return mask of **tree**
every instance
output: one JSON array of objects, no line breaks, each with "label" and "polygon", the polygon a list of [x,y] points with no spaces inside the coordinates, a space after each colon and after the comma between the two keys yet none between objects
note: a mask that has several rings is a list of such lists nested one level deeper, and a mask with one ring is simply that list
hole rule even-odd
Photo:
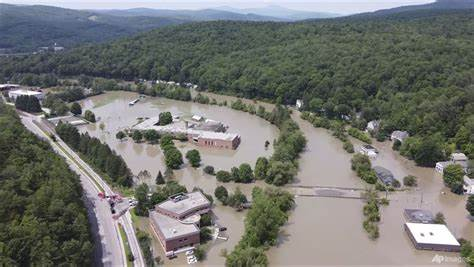
[{"label": "tree", "polygon": [[233,252],[226,257],[226,267],[245,267],[264,266],[268,266],[268,260],[263,248],[245,247],[237,246]]},{"label": "tree", "polygon": [[231,181],[232,179],[231,174],[229,172],[222,170],[221,170],[216,173],[216,178],[218,181],[226,183]]},{"label": "tree", "polygon": [[392,146],[392,149],[396,151],[399,151],[402,144],[400,141],[401,140],[395,139]]},{"label": "tree", "polygon": [[226,205],[227,203],[228,193],[227,189],[223,186],[217,186],[214,192],[214,196],[220,201],[221,201],[222,204]]},{"label": "tree", "polygon": [[413,187],[417,186],[417,179],[416,177],[412,175],[408,175],[403,178],[403,184],[406,186]]},{"label": "tree", "polygon": [[434,222],[436,224],[446,224],[445,219],[445,217],[443,213],[440,212],[436,213],[433,223]]},{"label": "tree", "polygon": [[118,133],[117,131],[116,138],[117,139],[121,141],[126,137],[125,133],[123,131],[119,131]]},{"label": "tree", "polygon": [[205,243],[210,240],[212,240],[212,232],[210,228],[206,227],[201,227],[200,230],[200,241],[201,243]]},{"label": "tree", "polygon": [[200,166],[201,159],[199,151],[195,149],[191,149],[193,150],[189,150],[186,154],[186,160],[187,158],[192,167],[196,167],[195,168]]},{"label": "tree", "polygon": [[452,191],[461,185],[462,186],[463,181],[464,171],[461,165],[455,164],[454,164],[447,166],[443,171],[443,180],[446,186],[450,188]]},{"label": "tree", "polygon": [[21,95],[16,98],[15,102],[15,106],[16,108],[26,112],[41,112],[41,107],[39,101],[35,96],[25,95]]},{"label": "tree", "polygon": [[473,215],[474,217],[474,195],[470,195],[468,198],[466,205],[466,209],[472,217]]},{"label": "tree", "polygon": [[180,151],[178,149],[174,148],[173,149],[169,149],[164,151],[165,158],[165,162],[167,167],[173,169],[178,169],[183,163],[182,155]]},{"label": "tree", "polygon": [[202,214],[200,220],[200,224],[199,222],[200,227],[202,227],[211,226],[212,224],[212,218],[210,214],[208,213],[204,214]]},{"label": "tree", "polygon": [[149,202],[148,197],[149,189],[147,185],[148,184],[142,183],[135,190],[135,195],[134,193],[135,198],[138,202],[138,203],[135,208],[135,214],[139,216],[148,216],[148,212]]},{"label": "tree", "polygon": [[88,121],[92,123],[95,123],[96,121],[95,115],[92,111],[88,110],[86,110],[84,116],[84,118]]},{"label": "tree", "polygon": [[154,144],[158,142],[159,138],[160,137],[158,132],[157,131],[153,129],[148,129],[150,130],[146,130],[143,132],[143,136],[146,141],[152,144]]},{"label": "tree", "polygon": [[267,170],[265,182],[271,184],[273,184],[277,186],[280,186],[292,181],[297,172],[297,170],[293,163],[290,162],[274,161],[273,160],[269,162],[268,170]]},{"label": "tree", "polygon": [[238,180],[236,180],[236,182],[245,183],[249,183],[254,179],[253,172],[250,165],[246,163],[244,163],[239,166],[239,171]]},{"label": "tree", "polygon": [[82,109],[80,105],[78,104],[80,103],[74,102],[71,106],[70,110],[74,115],[78,115],[82,114]]},{"label": "tree", "polygon": [[254,175],[257,180],[265,180],[268,167],[268,162],[267,158],[263,157],[259,157],[256,162],[255,168],[254,171]]},{"label": "tree", "polygon": [[234,193],[230,195],[227,199],[227,205],[232,206],[230,207],[238,208],[243,204],[248,202],[247,198],[238,187],[237,187]]},{"label": "tree", "polygon": [[443,160],[444,156],[443,149],[440,143],[433,138],[424,138],[421,142],[416,153],[415,152],[414,159],[418,165],[426,167],[434,167],[437,162]]},{"label": "tree", "polygon": [[164,174],[165,179],[168,180],[172,179],[174,177],[174,173],[172,168],[167,167]]},{"label": "tree", "polygon": [[165,184],[165,181],[163,176],[161,172],[162,171],[159,171],[157,176],[155,180],[155,182],[158,186],[159,185]]},{"label": "tree", "polygon": [[232,167],[230,171],[230,175],[231,179],[232,180],[236,182],[239,180],[240,173],[239,168],[235,167]]},{"label": "tree", "polygon": [[197,261],[202,261],[205,257],[205,251],[203,247],[204,246],[199,246],[195,249],[194,254],[196,257]]},{"label": "tree", "polygon": [[163,125],[167,125],[171,123],[173,121],[172,114],[169,112],[161,112],[159,115],[159,124],[163,126]]},{"label": "tree", "polygon": [[142,141],[143,137],[142,133],[140,132],[142,131],[136,130],[134,132],[133,130],[132,139],[137,143],[138,143]]}]

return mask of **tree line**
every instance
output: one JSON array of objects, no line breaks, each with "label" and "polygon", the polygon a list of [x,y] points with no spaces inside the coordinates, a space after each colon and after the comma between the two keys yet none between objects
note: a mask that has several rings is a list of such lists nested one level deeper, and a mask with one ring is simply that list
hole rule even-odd
[{"label": "tree line", "polygon": [[64,159],[56,155],[48,144],[40,140],[24,128],[15,112],[0,102],[0,200],[0,265],[9,266],[49,266],[68,265],[75,266],[92,264],[93,243],[85,207],[81,199],[82,191],[78,176],[69,169]]},{"label": "tree line", "polygon": [[133,185],[132,174],[122,157],[118,155],[115,151],[111,150],[107,144],[94,137],[90,137],[88,133],[80,134],[76,128],[70,124],[59,122],[55,129],[57,134],[73,149],[81,154],[90,163],[96,168],[108,176],[113,183],[121,186],[130,187]]},{"label": "tree line", "polygon": [[[429,136],[435,136],[437,148],[453,147],[462,150],[472,158],[474,154],[473,136],[474,92],[472,82],[474,55],[471,22],[474,16],[470,11],[437,12],[432,14],[427,11],[417,11],[407,17],[391,16],[379,18],[358,18],[288,23],[225,22],[221,21],[189,24],[161,29],[132,38],[128,38],[105,44],[78,48],[66,53],[38,55],[18,59],[2,58],[0,75],[6,79],[20,73],[51,74],[59,76],[74,76],[82,73],[92,76],[127,80],[142,79],[154,80],[158,79],[197,84],[202,89],[245,97],[267,99],[277,103],[294,104],[296,99],[304,99],[304,109],[331,119],[348,118],[367,122],[376,119],[382,119],[382,131],[385,135],[394,130],[406,130],[418,142]],[[409,150],[421,150],[414,146]]]}]

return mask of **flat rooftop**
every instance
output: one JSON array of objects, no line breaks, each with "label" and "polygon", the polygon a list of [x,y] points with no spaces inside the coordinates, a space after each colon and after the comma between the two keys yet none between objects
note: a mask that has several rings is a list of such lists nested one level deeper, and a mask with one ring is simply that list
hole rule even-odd
[{"label": "flat rooftop", "polygon": [[169,211],[178,215],[179,216],[186,213],[191,210],[199,207],[206,206],[206,205],[211,206],[209,201],[200,191],[196,191],[187,194],[183,194],[184,197],[177,199],[170,199],[163,202],[156,206],[160,208]]},{"label": "flat rooftop", "polygon": [[434,219],[433,215],[430,211],[426,210],[418,209],[405,209],[404,212],[405,216],[409,222],[414,223],[433,223]]},{"label": "flat rooftop", "polygon": [[239,136],[238,134],[230,133],[214,132],[202,131],[198,131],[195,133],[193,132],[195,131],[190,131],[191,134],[195,134],[198,135],[198,137],[208,139],[213,139],[220,140],[231,141],[238,137]]},{"label": "flat rooftop", "polygon": [[161,214],[155,211],[150,211],[149,216],[152,221],[159,229],[158,229],[163,235],[166,240],[169,240],[193,234],[199,233],[198,227],[194,224],[186,224],[182,223],[177,220]]},{"label": "flat rooftop", "polygon": [[10,94],[27,95],[31,96],[34,95],[39,95],[43,94],[43,93],[39,91],[27,90],[21,89],[17,89],[19,90],[10,91]]},{"label": "flat rooftop", "polygon": [[454,237],[446,226],[442,224],[435,224],[413,223],[407,223],[405,224],[415,240],[419,244],[429,244],[444,245],[461,246],[455,237]]}]

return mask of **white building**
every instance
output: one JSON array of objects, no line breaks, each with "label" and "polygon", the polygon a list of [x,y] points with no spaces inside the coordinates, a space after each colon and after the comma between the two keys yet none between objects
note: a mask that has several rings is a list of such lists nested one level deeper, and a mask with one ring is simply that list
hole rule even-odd
[{"label": "white building", "polygon": [[17,89],[21,87],[20,86],[19,84],[10,84],[6,83],[8,84],[0,84],[0,91],[7,90]]},{"label": "white building", "polygon": [[416,249],[428,250],[443,251],[455,252],[460,251],[460,244],[444,224],[435,224],[413,223],[405,223],[405,230],[413,243]]},{"label": "white building", "polygon": [[468,160],[467,156],[463,153],[453,153],[450,155],[450,159],[449,161],[437,162],[435,168],[436,172],[443,173],[444,169],[445,168],[450,165],[457,164],[461,166],[463,168],[464,172],[467,172],[468,166]]},{"label": "white building", "polygon": [[378,131],[378,130],[380,126],[380,121],[378,120],[373,120],[369,122],[368,123],[366,129],[367,131],[371,131],[374,132]]},{"label": "white building", "polygon": [[10,99],[13,101],[16,101],[16,98],[19,96],[33,96],[37,98],[38,100],[42,100],[44,97],[44,93],[40,91],[24,90],[20,89],[18,90],[10,91],[8,94]]},{"label": "white building", "polygon": [[404,140],[409,137],[409,133],[405,131],[401,131],[397,130],[397,131],[392,132],[391,136],[391,140],[393,141],[397,140],[403,143]]},{"label": "white building", "polygon": [[463,186],[464,192],[465,194],[474,195],[474,179],[469,178],[466,174],[463,179]]}]

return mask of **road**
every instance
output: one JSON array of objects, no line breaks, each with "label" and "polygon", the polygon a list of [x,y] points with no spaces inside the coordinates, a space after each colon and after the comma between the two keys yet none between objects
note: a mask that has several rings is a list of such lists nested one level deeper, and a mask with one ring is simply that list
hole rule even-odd
[{"label": "road", "polygon": [[[125,253],[124,243],[119,234],[118,223],[122,225],[125,231],[134,259],[134,266],[140,267],[145,266],[142,254],[133,226],[130,214],[128,212],[117,220],[113,220],[109,205],[106,200],[99,199],[98,194],[102,188],[107,195],[111,195],[115,194],[108,184],[86,163],[60,139],[48,125],[41,121],[41,118],[29,114],[21,113],[20,116],[24,125],[33,133],[47,140],[52,146],[55,151],[66,159],[72,170],[79,174],[84,191],[84,199],[88,210],[93,232],[95,232],[96,244],[101,244],[101,249],[97,251],[95,256],[102,259],[103,266],[127,266],[127,259]],[[54,134],[56,138],[56,143],[49,138],[48,134]]]}]

